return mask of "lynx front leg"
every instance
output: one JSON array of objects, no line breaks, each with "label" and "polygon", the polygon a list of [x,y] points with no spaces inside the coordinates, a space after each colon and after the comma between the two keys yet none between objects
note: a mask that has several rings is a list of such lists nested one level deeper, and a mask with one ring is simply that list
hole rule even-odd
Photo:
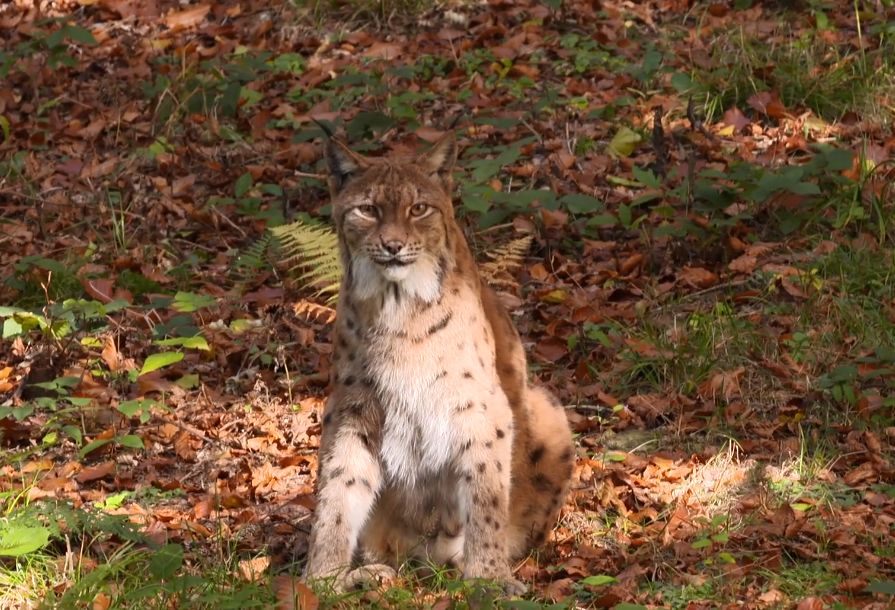
[{"label": "lynx front leg", "polygon": [[511,576],[506,540],[509,522],[508,511],[510,487],[512,435],[510,411],[504,402],[495,406],[507,410],[507,417],[496,419],[507,424],[495,424],[493,419],[483,416],[488,405],[482,404],[477,416],[465,418],[462,428],[467,436],[460,447],[461,497],[466,506],[467,521],[465,534],[463,570],[465,578],[473,579],[480,578],[495,580],[501,583],[509,595],[523,594],[527,587]]},{"label": "lynx front leg", "polygon": [[336,583],[336,588],[343,588],[344,577],[349,573],[352,556],[357,545],[359,533],[371,511],[382,480],[379,462],[371,453],[368,447],[369,442],[361,432],[346,423],[335,431],[333,440],[322,456],[316,520],[312,532],[306,574],[309,579],[333,576],[342,576]]}]

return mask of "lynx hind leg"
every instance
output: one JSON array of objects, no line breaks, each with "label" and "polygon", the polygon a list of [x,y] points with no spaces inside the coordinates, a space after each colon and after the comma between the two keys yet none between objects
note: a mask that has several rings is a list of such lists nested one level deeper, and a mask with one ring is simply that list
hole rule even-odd
[{"label": "lynx hind leg", "polygon": [[509,545],[510,556],[516,558],[523,556],[533,547],[542,544],[555,524],[569,487],[574,461],[574,450],[571,432],[564,410],[550,394],[538,387],[530,387],[527,391],[527,405],[530,429],[525,455],[520,455],[517,463],[520,472],[514,473],[511,505],[512,509]]}]

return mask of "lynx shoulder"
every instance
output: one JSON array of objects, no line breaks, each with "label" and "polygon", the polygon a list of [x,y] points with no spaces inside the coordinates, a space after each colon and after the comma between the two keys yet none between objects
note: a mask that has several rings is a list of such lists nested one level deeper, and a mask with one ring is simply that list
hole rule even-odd
[{"label": "lynx shoulder", "polygon": [[568,487],[573,460],[571,435],[563,409],[542,389],[527,383],[525,355],[517,332],[492,290],[481,280],[462,231],[455,220],[451,199],[451,172],[456,154],[454,139],[448,135],[425,154],[410,158],[367,158],[352,151],[335,139],[327,147],[334,218],[344,270],[334,341],[333,388],[324,414],[319,475],[319,497],[306,570],[308,578],[335,576],[341,589],[357,579],[412,556],[458,566],[466,577],[500,580],[511,594],[525,589],[511,574],[510,562],[542,543],[555,521]]}]

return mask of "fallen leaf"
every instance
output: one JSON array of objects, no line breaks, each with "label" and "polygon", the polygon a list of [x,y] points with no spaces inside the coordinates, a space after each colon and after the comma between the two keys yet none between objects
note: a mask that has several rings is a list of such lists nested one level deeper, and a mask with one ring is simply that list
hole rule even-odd
[{"label": "fallen leaf", "polygon": [[748,105],[757,111],[763,113],[769,117],[778,119],[786,117],[788,113],[779,98],[776,92],[763,91],[755,93],[747,99]]},{"label": "fallen leaf", "polygon": [[98,465],[86,468],[85,468],[74,477],[77,482],[82,484],[107,477],[115,473],[116,467],[115,462],[109,461]]},{"label": "fallen leaf", "polygon": [[277,605],[277,610],[316,610],[319,606],[319,601],[316,595],[309,587],[294,576],[284,575],[275,576],[273,583]]},{"label": "fallen leaf", "polygon": [[692,267],[686,266],[677,273],[677,278],[685,284],[693,287],[702,289],[710,287],[718,282],[718,276],[714,273],[706,269],[699,267]]},{"label": "fallen leaf", "polygon": [[265,573],[270,565],[270,557],[262,555],[254,558],[240,560],[238,564],[238,571],[241,578],[248,582],[255,582],[263,578]]},{"label": "fallen leaf", "polygon": [[755,270],[757,263],[757,257],[747,254],[743,254],[729,263],[728,268],[732,271],[744,274],[750,274]]},{"label": "fallen leaf", "polygon": [[403,52],[403,45],[395,43],[385,42],[376,42],[360,55],[363,57],[375,59],[392,60],[401,56]]},{"label": "fallen leaf", "polygon": [[[820,598],[811,596],[813,597],[808,597],[799,602],[796,606],[796,610],[824,610],[829,606]],[[779,603],[780,599],[773,603]]]},{"label": "fallen leaf", "polygon": [[180,11],[170,13],[163,18],[163,22],[169,29],[178,29],[189,28],[197,25],[203,21],[210,10],[211,4],[199,4],[190,8]]}]

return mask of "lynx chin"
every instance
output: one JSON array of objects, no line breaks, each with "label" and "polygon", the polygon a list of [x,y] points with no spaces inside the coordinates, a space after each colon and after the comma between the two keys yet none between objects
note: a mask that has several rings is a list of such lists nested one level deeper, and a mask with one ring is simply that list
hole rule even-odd
[{"label": "lynx chin", "polygon": [[334,216],[344,270],[334,340],[332,391],[324,412],[319,465],[319,496],[305,576],[310,579],[335,577],[335,588],[343,589],[376,576],[389,576],[402,560],[412,557],[458,566],[464,577],[499,580],[509,595],[523,593],[526,587],[512,576],[511,563],[542,543],[554,524],[568,488],[574,457],[571,435],[564,411],[546,391],[528,384],[522,344],[510,318],[491,289],[482,281],[462,232],[453,216],[451,171],[457,154],[454,138],[448,134],[424,154],[410,158],[367,158],[331,138],[327,148]]}]

